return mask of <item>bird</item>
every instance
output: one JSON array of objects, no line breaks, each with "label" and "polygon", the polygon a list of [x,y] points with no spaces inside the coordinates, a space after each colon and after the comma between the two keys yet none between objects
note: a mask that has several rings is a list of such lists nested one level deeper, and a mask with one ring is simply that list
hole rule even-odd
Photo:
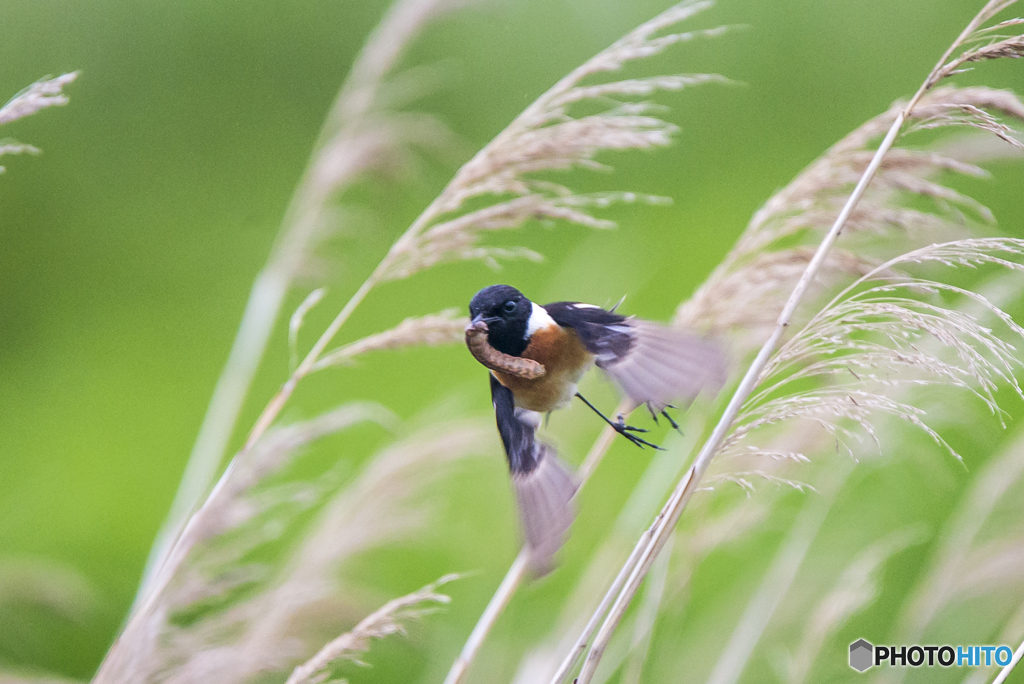
[{"label": "bird", "polygon": [[486,326],[488,345],[504,356],[533,361],[543,366],[539,374],[510,372],[509,367],[490,364],[490,387],[498,432],[507,457],[531,568],[539,575],[548,572],[574,518],[573,498],[578,487],[552,446],[535,437],[543,415],[567,406],[577,397],[620,434],[639,447],[661,448],[639,436],[647,430],[626,424],[621,413],[614,422],[578,392],[578,384],[589,369],[597,365],[623,392],[635,407],[646,406],[655,421],[663,415],[675,429],[679,426],[666,410],[675,407],[671,402],[691,400],[703,391],[715,391],[725,382],[726,360],[720,344],[694,333],[617,313],[592,304],[564,301],[539,306],[511,285],[486,286],[473,296],[468,307],[471,320],[466,332]]}]

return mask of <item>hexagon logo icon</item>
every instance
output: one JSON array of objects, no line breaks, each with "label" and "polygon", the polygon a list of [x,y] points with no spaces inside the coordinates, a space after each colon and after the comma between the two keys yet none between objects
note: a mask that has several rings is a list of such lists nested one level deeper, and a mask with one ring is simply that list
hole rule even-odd
[{"label": "hexagon logo icon", "polygon": [[849,666],[859,672],[863,672],[873,666],[873,645],[864,639],[860,639],[850,644],[849,651]]}]

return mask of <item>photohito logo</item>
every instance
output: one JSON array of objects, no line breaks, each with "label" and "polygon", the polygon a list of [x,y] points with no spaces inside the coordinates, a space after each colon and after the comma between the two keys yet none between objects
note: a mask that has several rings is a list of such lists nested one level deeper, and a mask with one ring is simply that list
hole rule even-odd
[{"label": "photohito logo", "polygon": [[998,666],[1003,667],[1009,664],[1013,655],[1013,650],[1007,645],[973,645],[969,646],[925,645],[876,646],[864,639],[859,639],[849,645],[849,666],[859,672],[863,672],[872,667],[887,664],[891,667],[917,667],[924,666],[959,667]]},{"label": "photohito logo", "polygon": [[863,672],[873,665],[873,645],[862,638],[850,644],[849,663],[851,667],[859,672]]}]

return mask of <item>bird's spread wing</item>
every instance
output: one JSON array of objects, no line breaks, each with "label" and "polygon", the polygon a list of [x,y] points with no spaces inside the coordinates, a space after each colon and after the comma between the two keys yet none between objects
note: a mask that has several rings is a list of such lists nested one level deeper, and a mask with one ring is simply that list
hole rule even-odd
[{"label": "bird's spread wing", "polygon": [[536,440],[535,435],[540,420],[531,420],[536,414],[515,408],[512,392],[491,375],[491,389],[498,430],[507,455],[526,544],[530,552],[530,566],[539,576],[552,570],[554,554],[560,549],[574,517],[572,500],[576,490],[576,485],[551,446]]},{"label": "bird's spread wing", "polygon": [[726,370],[725,357],[718,345],[695,334],[651,322],[623,316],[591,305],[568,302],[557,302],[544,307],[559,326],[573,329],[589,352],[596,356],[596,364],[608,374],[637,405],[646,404],[653,412],[659,412],[674,401],[692,399],[704,390],[717,390],[725,382]]}]

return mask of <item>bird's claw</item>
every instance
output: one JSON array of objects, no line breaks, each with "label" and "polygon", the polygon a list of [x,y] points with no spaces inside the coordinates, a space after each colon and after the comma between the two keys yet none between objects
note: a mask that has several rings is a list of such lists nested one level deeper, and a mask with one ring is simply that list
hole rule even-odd
[{"label": "bird's claw", "polygon": [[653,420],[657,425],[659,414],[667,420],[672,428],[681,434],[683,434],[679,425],[667,411],[668,408],[677,409],[676,405],[666,404],[664,409],[656,412],[655,408],[648,402],[647,407]]},{"label": "bird's claw", "polygon": [[619,414],[617,423],[611,423],[612,427],[621,435],[640,448],[647,446],[657,450],[664,450],[662,447],[639,437],[635,434],[636,432],[643,433],[649,432],[648,430],[625,424],[623,416]]},{"label": "bird's claw", "polygon": [[626,431],[644,433],[649,432],[649,430],[634,426],[627,425],[622,414],[617,415],[617,421],[614,425],[619,432]]}]

